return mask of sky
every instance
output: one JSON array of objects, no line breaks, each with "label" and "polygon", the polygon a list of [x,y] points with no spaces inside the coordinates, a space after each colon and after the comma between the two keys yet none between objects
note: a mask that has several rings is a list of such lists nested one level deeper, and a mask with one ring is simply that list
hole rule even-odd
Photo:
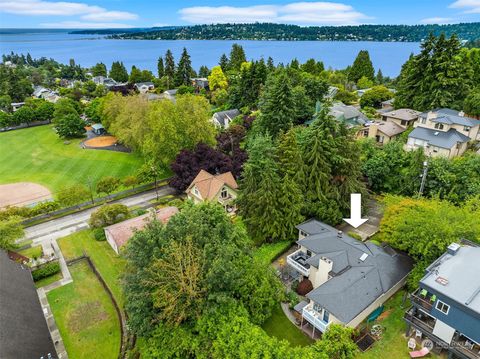
[{"label": "sky", "polygon": [[0,0],[0,27],[5,28],[123,28],[234,22],[238,23],[267,22],[294,24],[303,26],[314,25],[400,24],[438,24],[480,21],[480,0],[348,0],[330,1],[236,0],[105,0]]}]

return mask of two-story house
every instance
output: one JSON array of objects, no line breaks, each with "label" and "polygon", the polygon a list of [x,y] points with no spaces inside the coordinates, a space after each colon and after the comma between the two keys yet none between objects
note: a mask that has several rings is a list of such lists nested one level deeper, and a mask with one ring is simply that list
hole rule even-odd
[{"label": "two-story house", "polygon": [[395,251],[389,247],[381,247],[369,242],[361,242],[339,231],[332,227],[314,219],[311,219],[297,226],[299,231],[298,250],[287,256],[287,264],[300,275],[301,279],[310,281],[313,288],[306,296],[307,300],[303,301],[294,308],[302,317],[302,327],[306,322],[313,327],[312,337],[316,331],[325,332],[331,323],[339,323],[351,327],[357,326],[404,285],[406,278],[412,267],[412,260],[408,257]]},{"label": "two-story house", "polygon": [[207,201],[212,201],[217,202],[223,206],[227,213],[234,214],[236,210],[235,201],[238,195],[237,191],[238,185],[232,173],[228,172],[221,174],[213,175],[204,170],[201,170],[189,186],[185,192],[186,192],[189,199],[196,203]]},{"label": "two-story house", "polygon": [[480,126],[480,121],[472,118],[466,117],[463,112],[447,109],[438,109],[420,114],[419,119],[414,125],[414,129],[409,135],[405,150],[415,150],[419,148],[423,148],[427,156],[437,157],[440,156],[450,158],[462,155],[466,150],[469,141],[480,140],[480,136],[479,132]]},{"label": "two-story house", "polygon": [[465,240],[462,244],[452,243],[444,254],[428,267],[424,276],[419,283],[419,287],[410,297],[413,306],[406,312],[405,317],[408,326],[407,335],[413,334],[417,337],[426,337],[433,341],[437,347],[443,348],[449,352],[449,358],[480,358],[480,247]]},{"label": "two-story house", "polygon": [[418,119],[421,114],[421,112],[410,109],[404,109],[398,109],[387,112],[382,113],[382,121],[387,122],[392,122],[404,128],[406,128],[414,124]]}]

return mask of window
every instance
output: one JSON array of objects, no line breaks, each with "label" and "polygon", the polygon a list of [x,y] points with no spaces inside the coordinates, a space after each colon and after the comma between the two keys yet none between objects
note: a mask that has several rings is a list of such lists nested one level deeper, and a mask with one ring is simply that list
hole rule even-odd
[{"label": "window", "polygon": [[448,315],[449,310],[450,306],[443,302],[439,300],[438,300],[436,305],[436,309],[445,314],[446,315]]},{"label": "window", "polygon": [[468,126],[464,126],[463,130],[466,132],[469,132],[471,128]]},{"label": "window", "polygon": [[329,321],[329,312],[325,310],[323,314],[323,321],[326,323],[330,322]]},{"label": "window", "polygon": [[194,194],[198,196],[199,196],[199,192],[197,188],[198,187],[194,187]]},{"label": "window", "polygon": [[228,192],[226,188],[224,187],[221,192],[221,197],[222,199],[226,199],[228,196]]},{"label": "window", "polygon": [[368,130],[364,130],[363,133],[363,135],[364,137],[368,137],[369,133],[369,131]]},{"label": "window", "polygon": [[421,118],[421,123],[424,124],[426,124],[426,118],[424,117]]},{"label": "window", "polygon": [[407,126],[408,125],[408,121],[404,120],[401,120],[401,125],[403,126]]},{"label": "window", "polygon": [[444,129],[444,125],[440,123],[436,123],[435,125],[435,129],[440,129],[440,130]]}]

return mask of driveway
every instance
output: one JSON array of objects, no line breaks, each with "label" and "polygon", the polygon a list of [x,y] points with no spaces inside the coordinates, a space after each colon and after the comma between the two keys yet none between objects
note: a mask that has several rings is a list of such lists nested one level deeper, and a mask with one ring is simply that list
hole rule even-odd
[{"label": "driveway", "polygon": [[353,232],[361,236],[363,242],[373,235],[378,232],[381,220],[383,216],[383,205],[373,198],[368,200],[367,207],[367,211],[366,215],[361,216],[364,218],[368,218],[368,221],[361,225],[357,228],[352,227],[352,226],[345,222],[336,227],[345,233]]}]

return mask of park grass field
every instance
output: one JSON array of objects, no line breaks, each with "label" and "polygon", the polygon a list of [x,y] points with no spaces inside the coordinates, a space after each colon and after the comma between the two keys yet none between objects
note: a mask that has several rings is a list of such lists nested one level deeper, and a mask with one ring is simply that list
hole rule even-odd
[{"label": "park grass field", "polygon": [[106,292],[86,262],[82,261],[70,267],[73,282],[48,293],[47,297],[68,354],[70,358],[80,359],[95,358],[113,359],[118,357],[121,339],[120,324],[114,307]]},{"label": "park grass field", "polygon": [[51,126],[39,126],[0,134],[0,152],[2,156],[0,163],[0,184],[14,183],[23,181],[39,183],[47,187],[55,195],[62,187],[75,184],[87,184],[90,177],[94,183],[104,176],[114,176],[120,178],[134,174],[144,161],[138,155],[118,152],[101,150],[83,149],[79,146],[81,139],[71,140],[69,144],[64,144],[64,140],[58,137]]}]

